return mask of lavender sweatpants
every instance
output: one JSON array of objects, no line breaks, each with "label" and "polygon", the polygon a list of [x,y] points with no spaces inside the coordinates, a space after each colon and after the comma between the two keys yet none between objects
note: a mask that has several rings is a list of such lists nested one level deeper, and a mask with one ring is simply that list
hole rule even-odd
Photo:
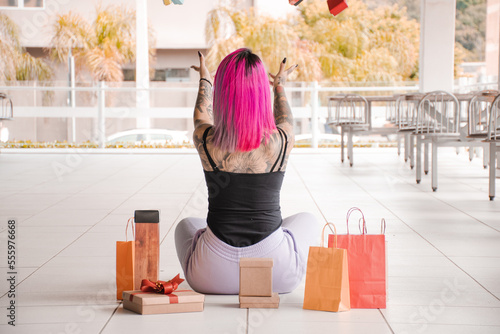
[{"label": "lavender sweatpants", "polygon": [[192,288],[200,293],[217,294],[239,294],[239,257],[264,257],[273,258],[273,291],[280,293],[291,292],[300,284],[305,274],[309,246],[314,245],[319,236],[320,227],[316,217],[309,213],[300,213],[284,219],[281,227],[266,238],[256,244],[245,247],[234,247],[219,240],[207,226],[205,219],[190,217],[181,220],[175,229],[175,241],[177,254],[187,281]]}]

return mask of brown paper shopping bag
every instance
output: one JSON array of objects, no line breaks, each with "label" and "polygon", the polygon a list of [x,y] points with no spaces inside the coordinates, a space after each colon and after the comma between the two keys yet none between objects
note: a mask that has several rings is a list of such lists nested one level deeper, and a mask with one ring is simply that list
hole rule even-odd
[{"label": "brown paper shopping bag", "polygon": [[132,228],[132,233],[135,239],[134,233],[133,218],[130,218],[127,223],[126,232],[126,241],[116,241],[116,275],[117,297],[118,300],[122,300],[122,295],[123,291],[134,290],[134,262],[135,242],[134,240],[128,241],[128,237],[127,233],[129,224],[129,222]]},{"label": "brown paper shopping bag", "polygon": [[350,299],[347,254],[346,249],[330,248],[324,248],[324,233],[326,226],[332,225],[336,234],[336,230],[334,224],[326,223],[322,231],[320,247],[310,247],[307,265],[303,309],[339,312],[337,311],[346,311],[350,309]]}]

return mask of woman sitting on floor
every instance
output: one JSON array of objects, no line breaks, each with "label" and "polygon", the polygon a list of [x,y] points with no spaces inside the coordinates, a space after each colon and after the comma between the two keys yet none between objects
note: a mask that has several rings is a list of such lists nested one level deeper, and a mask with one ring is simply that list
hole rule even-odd
[{"label": "woman sitting on floor", "polygon": [[208,214],[207,219],[188,217],[178,223],[175,233],[176,250],[186,278],[191,287],[199,292],[218,294],[239,294],[239,257],[262,257],[273,258],[273,291],[281,293],[291,292],[304,278],[308,249],[318,234],[318,222],[312,214],[301,213],[282,219],[280,207],[280,192],[289,155],[294,144],[293,117],[283,88],[287,77],[298,65],[292,66],[285,70],[286,58],[282,61],[278,74],[270,75],[274,93],[274,118],[268,77],[261,59],[248,49],[238,49],[224,58],[217,70],[213,87],[210,73],[206,67],[204,56],[200,53],[200,67],[193,66],[200,74],[199,90],[194,113],[194,142],[200,156],[208,190]]}]

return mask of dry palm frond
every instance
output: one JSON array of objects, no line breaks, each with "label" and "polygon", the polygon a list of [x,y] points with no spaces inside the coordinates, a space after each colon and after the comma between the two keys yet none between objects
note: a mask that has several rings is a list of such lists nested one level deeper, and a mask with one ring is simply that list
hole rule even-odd
[{"label": "dry palm frond", "polygon": [[57,15],[55,21],[52,26],[54,33],[50,43],[51,49],[51,55],[53,58],[63,62],[67,60],[68,54],[70,49],[85,50],[89,48],[89,43],[94,39],[93,32],[89,23],[83,18],[80,15],[69,12],[70,13]]},{"label": "dry palm frond", "polygon": [[96,38],[93,46],[104,46],[106,43],[112,45],[121,55],[124,61],[132,61],[135,57],[135,13],[130,9],[126,7],[112,5],[103,9],[98,7],[96,19],[95,20],[93,26]]},{"label": "dry palm frond", "polygon": [[19,34],[17,25],[6,15],[0,12],[0,69],[0,83],[7,81],[14,80],[16,73],[16,64],[15,60],[18,59],[18,55],[23,51],[19,42]]},{"label": "dry palm frond", "polygon": [[[135,61],[136,43],[135,11],[125,6],[112,5],[105,7],[99,5],[96,9],[96,18],[91,24],[81,17],[70,12],[63,15],[58,15],[54,24],[54,35],[52,39],[52,55],[61,62],[65,62],[70,48],[74,57],[77,70],[79,77],[82,69],[88,71],[94,80],[115,81],[123,81],[123,66],[127,63]],[[148,26],[150,63],[154,62],[155,51],[154,47],[155,43],[154,31],[150,25]]]},{"label": "dry palm frond", "polygon": [[34,57],[27,53],[22,53],[17,61],[16,72],[16,80],[24,81],[33,80],[45,81],[49,80],[53,76],[53,72],[50,66],[42,59]]},{"label": "dry palm frond", "polygon": [[53,73],[51,68],[43,59],[32,57],[21,45],[19,39],[19,30],[17,26],[9,17],[0,12],[0,69],[0,82],[19,80],[47,80],[51,78]]},{"label": "dry palm frond", "polygon": [[124,61],[124,58],[117,49],[110,45],[108,48],[104,49],[97,47],[90,50],[86,53],[87,66],[88,66],[95,81],[123,81],[123,76],[122,65]]}]

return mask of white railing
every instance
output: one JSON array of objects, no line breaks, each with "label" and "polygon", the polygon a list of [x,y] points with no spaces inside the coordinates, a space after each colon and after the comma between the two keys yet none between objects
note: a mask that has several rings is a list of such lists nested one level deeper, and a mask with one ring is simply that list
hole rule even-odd
[{"label": "white railing", "polygon": [[[0,91],[9,95],[13,102],[15,113],[14,121],[18,118],[64,118],[71,119],[71,134],[67,138],[75,137],[76,130],[75,119],[84,118],[93,118],[95,126],[93,139],[97,141],[100,147],[105,147],[106,130],[105,119],[141,118],[164,119],[191,119],[198,88],[196,83],[163,83],[144,89],[150,92],[150,99],[151,103],[149,108],[136,107],[136,93],[141,88],[135,88],[135,82],[109,83],[92,86],[82,84],[73,88],[65,86],[62,82],[49,86],[42,86],[35,84],[28,86],[0,86]],[[327,83],[290,83],[285,90],[291,103],[295,119],[306,119],[310,120],[311,143],[313,148],[317,148],[320,134],[319,124],[325,123],[328,116],[327,105],[328,96],[340,93],[356,93],[362,95],[386,95],[401,94],[418,91],[418,82],[407,82],[396,85],[372,84],[368,86],[342,85]],[[487,83],[481,83],[482,85],[495,85]]]}]

